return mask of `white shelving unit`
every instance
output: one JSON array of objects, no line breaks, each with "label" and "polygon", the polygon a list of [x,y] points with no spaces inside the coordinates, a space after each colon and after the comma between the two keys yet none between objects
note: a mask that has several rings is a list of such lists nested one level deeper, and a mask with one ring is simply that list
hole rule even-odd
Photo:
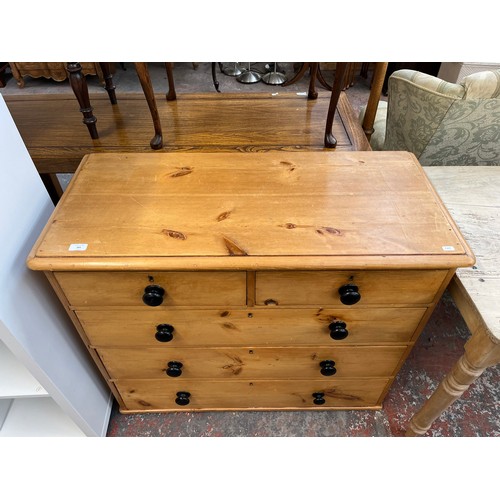
[{"label": "white shelving unit", "polygon": [[27,369],[11,352],[1,340],[0,343],[0,437],[20,437],[47,436],[51,437],[68,436],[85,436],[83,432],[55,402],[49,394]]},{"label": "white shelving unit", "polygon": [[106,436],[113,398],[94,365],[63,308],[43,274],[31,271],[26,266],[26,258],[54,208],[49,196],[18,132],[2,96],[0,95],[0,349],[0,437],[77,436]]}]

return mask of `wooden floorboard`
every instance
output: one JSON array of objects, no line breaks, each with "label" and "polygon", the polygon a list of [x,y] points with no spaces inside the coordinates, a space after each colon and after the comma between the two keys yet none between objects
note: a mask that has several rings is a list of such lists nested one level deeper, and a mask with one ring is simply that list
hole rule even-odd
[{"label": "wooden floorboard", "polygon": [[[171,151],[239,151],[244,152],[278,150],[292,151],[325,150],[323,142],[330,93],[324,92],[315,100],[308,100],[306,96],[283,92],[274,97],[270,94],[190,94],[178,96],[176,101],[167,102],[164,95],[155,95],[163,129],[164,147],[159,151],[151,150],[149,143],[154,134],[152,120],[144,97],[140,94],[118,95],[118,104],[112,106],[106,96],[91,96],[100,139],[92,140],[82,119],[76,99],[71,95],[43,95],[5,96],[6,102],[30,154],[40,173],[74,172],[84,155],[93,152],[145,152],[155,154]],[[342,93],[332,131],[338,141],[337,150],[369,150],[369,146],[346,95]]]}]

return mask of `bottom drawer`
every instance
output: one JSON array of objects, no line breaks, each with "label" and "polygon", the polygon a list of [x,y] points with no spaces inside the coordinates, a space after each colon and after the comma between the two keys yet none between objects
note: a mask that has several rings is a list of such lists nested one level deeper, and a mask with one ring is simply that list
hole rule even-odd
[{"label": "bottom drawer", "polygon": [[266,380],[256,381],[229,381],[213,380],[195,381],[159,380],[133,380],[123,379],[114,381],[125,404],[122,412],[215,410],[274,409],[347,409],[375,408],[382,393],[390,379],[386,378],[375,378],[373,379],[345,379],[329,382],[303,380],[285,381]]}]

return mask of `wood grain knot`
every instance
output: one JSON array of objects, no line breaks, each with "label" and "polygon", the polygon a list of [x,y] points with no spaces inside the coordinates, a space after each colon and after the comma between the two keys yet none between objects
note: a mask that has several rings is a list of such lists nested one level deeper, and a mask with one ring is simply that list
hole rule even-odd
[{"label": "wood grain knot", "polygon": [[193,168],[191,167],[182,167],[179,169],[177,169],[177,171],[169,175],[174,178],[183,176],[188,175],[193,172]]},{"label": "wood grain knot", "polygon": [[223,328],[234,330],[238,330],[238,326],[237,328],[233,323],[227,322],[222,324]]},{"label": "wood grain knot", "polygon": [[172,238],[181,240],[185,240],[188,238],[187,237],[184,233],[177,231],[169,229],[164,229],[163,228],[162,233]]},{"label": "wood grain knot", "polygon": [[231,211],[225,211],[218,215],[217,220],[219,222],[220,222],[230,217],[231,213]]},{"label": "wood grain knot", "polygon": [[342,235],[342,232],[338,229],[330,227],[321,227],[316,230],[317,233],[322,234],[326,233],[331,235],[340,236]]},{"label": "wood grain knot", "polygon": [[248,253],[234,242],[235,241],[231,241],[228,237],[223,236],[223,241],[228,251],[229,255],[233,256],[237,255],[241,256],[245,256],[249,254]]}]

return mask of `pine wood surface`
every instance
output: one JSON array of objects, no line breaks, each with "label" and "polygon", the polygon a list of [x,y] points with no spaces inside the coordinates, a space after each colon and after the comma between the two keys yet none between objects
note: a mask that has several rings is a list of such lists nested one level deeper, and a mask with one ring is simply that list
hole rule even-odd
[{"label": "pine wood surface", "polygon": [[[266,309],[253,307],[242,309],[194,309],[184,310],[163,308],[141,312],[136,309],[118,310],[106,308],[99,309],[77,310],[76,313],[93,347],[157,347],[167,352],[171,347],[234,346],[258,345],[263,346],[318,345],[322,344],[348,345],[404,343],[410,340],[425,312],[426,308],[370,308],[345,309],[322,308],[294,309],[278,308]],[[328,325],[335,321],[345,321],[349,336],[341,340],[331,340]],[[174,327],[173,338],[169,343],[158,342],[155,337],[156,326],[160,324],[169,324]]]},{"label": "pine wood surface", "polygon": [[[282,151],[325,150],[323,142],[330,95],[325,91],[316,101],[290,93],[280,93],[277,97],[270,94],[183,94],[174,101],[167,102],[164,95],[155,95],[163,131],[164,147],[159,151],[151,150],[149,143],[154,133],[152,121],[144,96],[137,94],[117,94],[117,105],[111,105],[107,95],[92,95],[91,101],[97,121],[99,139],[92,140],[82,120],[77,101],[73,95],[47,95],[5,96],[5,100],[30,154],[40,173],[74,172],[85,155],[94,152],[143,152],[156,155],[174,151],[225,151],[248,152],[277,150]],[[350,150],[370,150],[369,144],[346,95],[342,92],[333,126],[333,134],[338,139],[337,151]]]},{"label": "pine wood surface", "polygon": [[500,274],[500,166],[447,166],[443,167],[429,167],[424,170],[440,194],[450,212],[468,241],[476,256],[476,265],[472,268],[457,270],[457,280],[469,296],[471,302],[493,338],[500,342]]},{"label": "pine wood surface", "polygon": [[111,273],[95,272],[80,273],[76,272],[55,273],[57,281],[64,291],[67,299],[72,306],[111,306],[115,305],[130,306],[138,306],[144,310],[151,309],[142,302],[142,296],[146,286],[154,284],[163,286],[165,290],[163,301],[163,306],[215,306],[246,305],[246,276],[244,272],[166,272],[162,273],[152,272],[148,273],[120,272]]},{"label": "pine wood surface", "polygon": [[[330,347],[322,345],[311,347],[255,347],[251,344],[244,348],[201,348],[181,349],[173,347],[166,349],[152,348],[148,349],[104,348],[98,349],[98,353],[107,368],[112,379],[127,378],[147,379],[168,377],[166,371],[168,362],[177,361],[183,364],[179,380],[205,378],[280,379],[288,380],[295,379],[320,379],[351,377],[388,377],[392,375],[407,346],[380,346]],[[335,361],[336,374],[329,376],[322,376],[320,362],[325,360]]]},{"label": "pine wood surface", "polygon": [[410,422],[406,435],[411,436],[423,435],[429,430],[435,420],[468,389],[471,384],[488,368],[500,362],[500,277],[499,273],[500,261],[500,203],[498,195],[500,191],[500,166],[445,166],[441,167],[427,167],[425,171],[442,197],[448,209],[467,238],[477,258],[476,265],[469,269],[458,269],[449,287],[450,293],[471,332],[471,336],[465,345],[465,351],[431,396]]},{"label": "pine wood surface", "polygon": [[[35,269],[120,269],[156,269],[182,267],[186,269],[258,269],[278,267],[307,268],[312,260],[317,268],[332,267],[425,267],[425,262],[435,268],[447,268],[469,265],[474,261],[471,253],[413,155],[403,152],[343,152],[297,153],[274,152],[243,155],[232,153],[172,153],[167,155],[133,154],[93,154],[84,159],[76,177],[64,194],[64,203],[57,207],[28,264]],[[87,243],[86,252],[70,252],[69,248],[72,243]]]},{"label": "pine wood surface", "polygon": [[[474,256],[413,155],[402,152],[322,152],[172,153],[153,156],[130,153],[91,155],[86,157],[27,260],[31,268],[54,272],[51,279],[82,337],[124,411],[161,411],[271,408],[378,408],[456,268],[474,263]],[[204,343],[200,333],[192,343],[174,344],[180,333],[174,329],[174,340],[168,344],[136,345],[147,323],[148,335],[153,336],[158,324],[176,319],[163,318],[162,313],[178,314],[180,332],[187,336],[208,317],[210,342]],[[352,343],[337,344],[329,335],[327,321],[344,312],[357,337]],[[145,306],[141,299],[145,287],[154,283],[166,289],[164,301],[158,308]],[[374,312],[372,322],[388,323],[395,308],[401,313],[388,332],[368,338],[367,311]],[[348,283],[360,285],[361,301],[353,306],[341,304],[338,287]],[[335,361],[340,376],[319,376],[319,362],[329,357]],[[164,373],[167,361],[182,361],[186,376],[172,379]],[[133,331],[133,335],[123,345],[92,345],[93,338],[107,342]],[[259,345],[258,329],[271,336],[281,328],[273,345]],[[193,394],[187,407],[174,402],[179,390]],[[84,252],[70,252],[71,243],[88,243]],[[326,404],[317,406],[312,393],[323,392]],[[311,344],[294,341],[312,331]],[[226,345],[227,332],[244,332]],[[185,327],[182,323],[182,313],[193,314]],[[255,314],[257,327],[244,330]],[[293,305],[294,312],[289,319],[283,319]],[[407,318],[404,312],[418,310]]]},{"label": "pine wood surface", "polygon": [[285,271],[257,272],[256,281],[256,305],[264,305],[272,301],[276,305],[306,305],[335,303],[339,300],[336,292],[340,286],[346,283],[356,283],[362,291],[361,300],[350,308],[368,305],[413,304],[428,304],[432,303],[447,273],[446,271],[406,271]]},{"label": "pine wood surface", "polygon": [[[291,381],[275,380],[235,381],[222,380],[190,381],[151,379],[120,379],[115,382],[122,396],[128,410],[141,412],[162,409],[162,411],[201,410],[208,408],[212,410],[269,409],[293,409],[305,408],[309,410],[320,409],[371,408],[380,407],[378,400],[389,379],[385,378],[375,378],[371,379],[339,379],[335,381],[325,381],[295,380]],[[191,393],[190,403],[186,408],[174,404],[177,391],[187,391]],[[312,402],[314,392],[324,392],[326,403],[322,406],[315,406]]]}]

